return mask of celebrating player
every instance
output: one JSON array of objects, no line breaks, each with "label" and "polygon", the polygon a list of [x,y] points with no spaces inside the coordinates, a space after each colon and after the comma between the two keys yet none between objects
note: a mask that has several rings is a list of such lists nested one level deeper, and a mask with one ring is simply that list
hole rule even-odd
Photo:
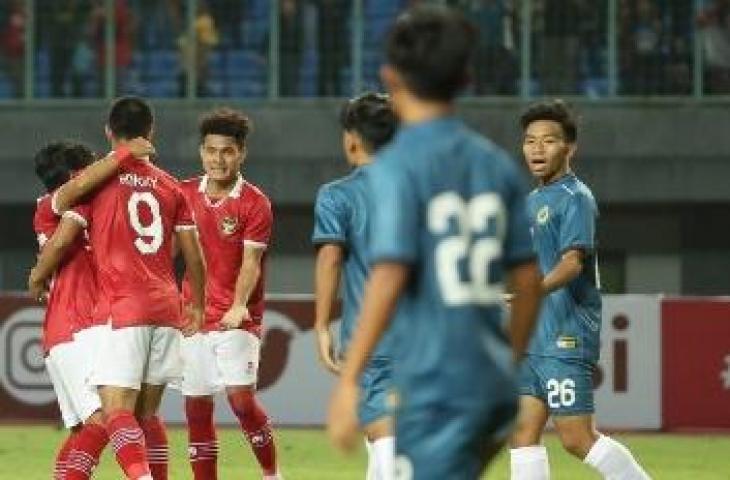
[{"label": "celebrating player", "polygon": [[[315,206],[315,223],[312,241],[317,247],[317,254],[315,278],[316,308],[315,328],[317,333],[319,357],[324,366],[335,374],[339,372],[338,362],[333,356],[334,351],[329,325],[332,319],[332,308],[338,292],[340,277],[344,267],[345,279],[342,322],[340,328],[340,353],[344,355],[355,325],[369,268],[367,253],[369,217],[372,201],[369,197],[365,172],[376,151],[391,140],[396,130],[397,120],[386,96],[368,92],[345,103],[341,116],[343,147],[348,163],[356,169],[345,177],[320,187]],[[359,381],[361,395],[358,410],[358,420],[365,433],[369,459],[367,478],[385,480],[393,478],[394,444],[390,415],[386,406],[386,397],[391,387],[391,338],[384,338],[379,343]]]},{"label": "celebrating player", "polygon": [[[409,10],[398,19],[386,42],[386,63],[380,72],[402,125],[393,142],[381,151],[367,172],[375,201],[370,250],[372,268],[365,292],[360,319],[341,372],[329,413],[328,428],[336,444],[351,448],[356,432],[355,410],[359,377],[376,343],[393,315],[397,341],[393,349],[394,383],[398,401],[395,414],[396,468],[403,479],[476,479],[506,439],[518,408],[514,364],[526,348],[539,305],[539,277],[530,241],[524,202],[526,191],[515,164],[503,151],[453,117],[453,99],[468,80],[468,67],[476,33],[462,16],[446,8],[426,7]],[[516,292],[507,334],[500,305],[505,284]]]},{"label": "celebrating player", "polygon": [[40,249],[56,250],[60,266],[49,270],[41,279],[36,268],[29,282],[30,293],[41,301],[46,293],[45,278],[52,278],[43,327],[43,344],[46,357],[46,366],[56,394],[64,424],[71,431],[58,453],[54,470],[54,479],[88,479],[94,467],[98,464],[100,455],[108,440],[101,415],[101,403],[96,390],[87,386],[85,382],[89,372],[91,351],[99,317],[94,315],[97,299],[96,279],[91,253],[82,235],[83,227],[75,220],[76,212],[68,211],[61,220],[51,209],[51,194],[71,177],[73,173],[89,165],[94,159],[93,153],[83,145],[70,142],[54,142],[41,149],[34,158],[36,173],[49,193],[38,199],[33,223]]},{"label": "celebrating player", "polygon": [[[200,123],[200,154],[205,175],[183,182],[183,190],[195,217],[208,270],[206,289],[205,321],[200,333],[184,340],[182,347],[185,365],[182,387],[189,432],[190,462],[196,480],[212,480],[217,478],[217,439],[213,420],[214,394],[224,388],[230,405],[263,471],[264,479],[279,479],[274,438],[268,415],[255,397],[260,351],[261,323],[264,311],[264,288],[266,251],[270,241],[273,219],[270,201],[257,187],[244,179],[239,171],[247,155],[246,141],[250,130],[250,120],[238,111],[227,109],[211,111]],[[187,304],[195,299],[190,279],[187,275],[183,285],[183,302]]]},{"label": "celebrating player", "polygon": [[595,238],[597,206],[590,189],[574,175],[569,165],[577,150],[577,125],[572,113],[560,100],[537,103],[526,110],[520,120],[523,131],[523,154],[529,169],[538,182],[538,188],[529,195],[527,205],[533,240],[543,276],[542,290],[545,297],[537,329],[521,368],[520,381],[520,419],[512,440],[511,458],[512,478],[516,480],[538,480],[550,478],[547,451],[539,442],[549,415],[553,420],[556,430],[565,449],[597,470],[606,478],[620,480],[649,479],[625,446],[597,432],[594,423],[593,373],[599,356],[601,319],[601,302]]},{"label": "celebrating player", "polygon": [[[149,105],[137,97],[124,97],[114,103],[109,114],[107,131],[114,153],[105,161],[97,162],[59,189],[53,197],[55,210],[62,213],[97,187],[121,166],[121,171],[99,189],[77,215],[82,224],[87,225],[102,296],[109,302],[110,314],[108,325],[100,339],[90,378],[91,383],[98,386],[105,418],[106,429],[120,465],[129,479],[159,480],[167,478],[168,447],[164,425],[156,414],[166,383],[181,377],[182,364],[179,348],[179,328],[187,335],[194,333],[202,320],[204,301],[204,265],[192,217],[177,181],[149,161],[132,161],[128,142],[136,137],[151,138],[154,116]],[[182,315],[173,269],[172,248],[173,235],[185,259],[190,279],[191,300],[185,321]]]}]

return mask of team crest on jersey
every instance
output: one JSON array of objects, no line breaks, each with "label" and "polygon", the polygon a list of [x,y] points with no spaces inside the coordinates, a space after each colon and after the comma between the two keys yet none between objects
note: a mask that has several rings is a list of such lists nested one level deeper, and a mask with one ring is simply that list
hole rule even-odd
[{"label": "team crest on jersey", "polygon": [[543,225],[548,222],[549,216],[549,207],[546,205],[539,209],[536,216],[536,220],[538,224]]},{"label": "team crest on jersey", "polygon": [[238,225],[237,219],[233,217],[225,217],[221,220],[220,227],[221,232],[225,235],[229,236],[233,234],[237,231]]}]

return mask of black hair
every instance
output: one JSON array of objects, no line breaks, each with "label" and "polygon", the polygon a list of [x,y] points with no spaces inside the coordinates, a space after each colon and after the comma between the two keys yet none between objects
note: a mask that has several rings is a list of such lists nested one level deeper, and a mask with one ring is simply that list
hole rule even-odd
[{"label": "black hair", "polygon": [[367,92],[346,102],[341,109],[340,120],[341,125],[344,130],[357,133],[365,143],[366,149],[371,154],[375,152],[390,141],[394,135],[397,128],[397,119],[387,96],[383,94]]},{"label": "black hair", "polygon": [[138,137],[149,138],[154,121],[154,115],[151,107],[144,99],[134,96],[125,96],[116,100],[111,107],[108,117],[108,126],[115,138],[129,140]]},{"label": "black hair", "polygon": [[387,39],[386,52],[386,62],[394,68],[403,78],[409,90],[418,97],[425,100],[450,101],[468,84],[470,63],[477,37],[477,30],[460,12],[445,7],[427,6],[420,6],[407,11],[398,18]]},{"label": "black hair", "polygon": [[84,168],[94,161],[95,157],[93,152],[86,146],[80,143],[71,141],[59,141],[50,143],[37,152],[34,158],[35,170],[36,174],[49,192],[53,191],[69,180],[73,172],[80,170]]},{"label": "black hair", "polygon": [[239,147],[243,148],[246,140],[251,130],[252,126],[250,119],[241,112],[230,108],[218,108],[204,115],[201,119],[199,125],[200,141],[202,143],[206,135],[211,134],[226,136],[233,138]]},{"label": "black hair", "polygon": [[570,143],[576,143],[578,134],[577,127],[577,120],[574,113],[568,104],[561,99],[553,99],[535,103],[529,106],[523,113],[520,118],[520,124],[524,132],[528,128],[531,123],[542,120],[553,121],[560,125],[566,140]]}]

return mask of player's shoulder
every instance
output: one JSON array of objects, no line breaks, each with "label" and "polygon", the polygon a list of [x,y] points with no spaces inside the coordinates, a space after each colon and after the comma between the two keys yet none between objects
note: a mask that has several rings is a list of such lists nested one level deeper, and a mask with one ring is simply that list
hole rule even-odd
[{"label": "player's shoulder", "polygon": [[55,215],[52,209],[52,195],[48,194],[44,194],[36,199],[36,207],[34,213],[34,224],[53,218]]},{"label": "player's shoulder", "polygon": [[271,202],[269,198],[259,186],[249,181],[244,179],[241,185],[241,191],[238,197],[241,202],[248,205],[263,207],[271,210]]},{"label": "player's shoulder", "polygon": [[192,192],[197,191],[200,187],[203,177],[199,175],[193,177],[187,178],[179,181],[180,188],[186,192]]}]

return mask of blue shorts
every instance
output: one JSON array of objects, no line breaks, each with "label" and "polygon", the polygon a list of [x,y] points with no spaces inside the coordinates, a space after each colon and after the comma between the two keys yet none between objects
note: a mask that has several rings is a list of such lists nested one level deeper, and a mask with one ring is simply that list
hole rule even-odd
[{"label": "blue shorts", "polygon": [[450,406],[406,409],[398,410],[395,415],[396,461],[397,478],[420,480],[474,480],[480,478],[487,461],[486,455],[503,444],[511,431],[518,409],[517,399],[513,397],[500,403],[492,403],[468,410],[463,407]]},{"label": "blue shorts", "polygon": [[535,397],[545,402],[551,415],[589,415],[594,413],[593,373],[596,365],[587,361],[576,359],[537,356],[528,354],[523,361],[520,370],[519,379],[520,395],[526,395]]},{"label": "blue shorts", "polygon": [[363,427],[384,417],[392,415],[392,412],[388,405],[388,396],[392,388],[392,371],[390,359],[385,359],[375,358],[370,361],[360,377],[359,385],[360,387],[360,398],[358,408],[358,417],[360,425]]}]

